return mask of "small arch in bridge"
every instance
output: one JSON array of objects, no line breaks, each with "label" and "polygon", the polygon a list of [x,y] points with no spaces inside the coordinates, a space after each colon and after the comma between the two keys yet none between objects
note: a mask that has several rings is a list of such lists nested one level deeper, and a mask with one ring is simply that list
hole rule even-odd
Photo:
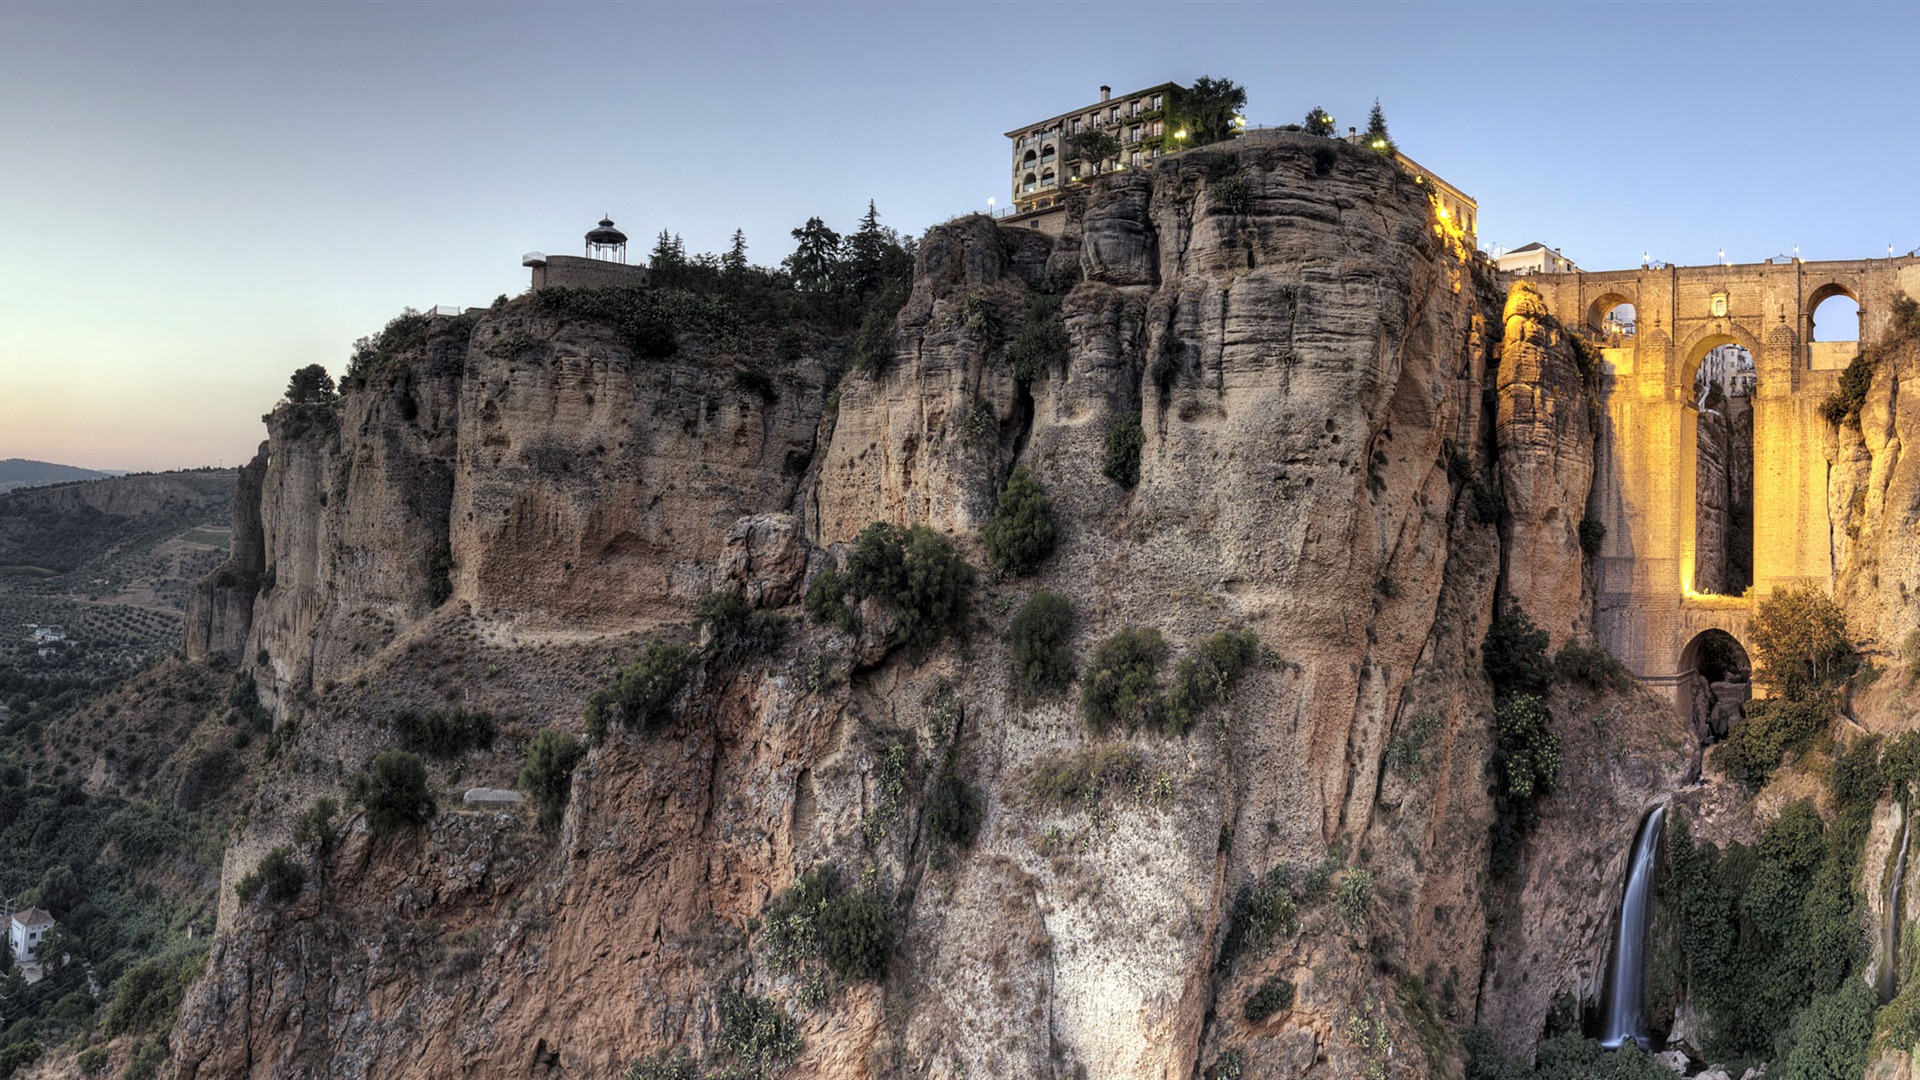
[{"label": "small arch in bridge", "polygon": [[1859,338],[1859,301],[1853,291],[1838,283],[1831,283],[1822,286],[1809,295],[1808,302],[1810,340],[1814,342],[1857,342]]},{"label": "small arch in bridge", "polygon": [[1689,723],[1704,742],[1725,738],[1729,732],[1732,722],[1744,714],[1744,707],[1752,694],[1752,665],[1746,649],[1733,635],[1724,630],[1712,628],[1700,632],[1683,647],[1678,666],[1679,674],[1675,687],[1675,706],[1681,717]]},{"label": "small arch in bridge", "polygon": [[1635,328],[1636,312],[1632,299],[1618,292],[1609,292],[1594,301],[1589,307],[1587,315],[1587,326],[1594,333],[1609,337],[1633,337]]}]

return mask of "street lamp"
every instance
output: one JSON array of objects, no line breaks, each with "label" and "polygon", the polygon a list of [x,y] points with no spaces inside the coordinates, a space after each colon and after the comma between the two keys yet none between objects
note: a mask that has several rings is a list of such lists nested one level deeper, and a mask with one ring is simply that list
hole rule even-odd
[{"label": "street lamp", "polygon": [[993,197],[988,198],[989,216],[993,217],[996,201]]}]

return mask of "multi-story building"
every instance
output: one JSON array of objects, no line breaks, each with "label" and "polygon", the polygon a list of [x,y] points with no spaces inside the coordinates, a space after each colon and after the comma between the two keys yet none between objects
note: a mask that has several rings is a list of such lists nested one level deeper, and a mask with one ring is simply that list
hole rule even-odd
[{"label": "multi-story building", "polygon": [[1576,272],[1580,269],[1570,260],[1561,255],[1560,250],[1549,248],[1538,242],[1534,242],[1496,256],[1495,263],[1499,271],[1523,275],[1542,273],[1565,273]]},{"label": "multi-story building", "polygon": [[[1017,215],[1053,208],[1064,187],[1079,178],[1136,167],[1162,155],[1166,135],[1166,112],[1171,96],[1185,89],[1178,84],[1167,82],[1115,98],[1108,86],[1100,87],[1100,101],[1006,132],[1012,143],[1012,206]],[[1081,156],[1073,136],[1100,132],[1113,136],[1119,146],[1116,154],[1095,161]]]}]

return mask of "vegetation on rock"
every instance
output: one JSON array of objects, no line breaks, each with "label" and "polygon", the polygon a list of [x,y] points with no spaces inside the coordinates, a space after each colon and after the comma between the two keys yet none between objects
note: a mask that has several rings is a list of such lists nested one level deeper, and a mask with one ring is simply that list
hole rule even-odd
[{"label": "vegetation on rock", "polygon": [[1144,432],[1139,414],[1133,410],[1116,414],[1106,435],[1102,471],[1103,475],[1127,488],[1135,487],[1139,483],[1141,456],[1144,445]]},{"label": "vegetation on rock", "polygon": [[787,624],[785,617],[773,612],[756,611],[729,591],[717,591],[706,595],[694,608],[694,631],[707,634],[703,650],[720,661],[729,662],[745,657],[770,653],[778,649],[786,638]]},{"label": "vegetation on rock", "polygon": [[1022,576],[1034,573],[1055,548],[1055,527],[1049,502],[1044,491],[1025,466],[1013,470],[992,515],[982,530],[982,537],[993,567],[1003,574]]},{"label": "vegetation on rock", "polygon": [[596,743],[603,742],[614,724],[644,735],[653,734],[665,728],[677,716],[676,701],[691,679],[692,651],[683,645],[656,639],[650,641],[637,661],[618,672],[610,684],[595,691],[588,698],[585,715],[589,738]]},{"label": "vegetation on rock", "polygon": [[1104,733],[1118,726],[1128,731],[1159,725],[1164,704],[1163,688],[1156,674],[1166,647],[1159,630],[1149,627],[1127,627],[1097,645],[1083,680],[1081,704],[1083,714],[1095,732]]},{"label": "vegetation on rock", "polygon": [[271,849],[256,868],[242,877],[235,887],[237,895],[244,904],[263,892],[269,902],[275,905],[285,905],[298,897],[305,884],[305,870],[296,860],[294,849],[286,844]]},{"label": "vegetation on rock", "polygon": [[1026,698],[1035,698],[1059,692],[1070,685],[1076,673],[1071,644],[1074,617],[1069,603],[1063,596],[1043,590],[1035,593],[1011,619],[1008,633],[1015,689]]},{"label": "vegetation on rock", "polygon": [[548,728],[538,732],[528,745],[527,758],[518,777],[518,787],[532,798],[538,807],[540,823],[544,828],[553,828],[558,825],[564,813],[570,793],[573,772],[585,750],[571,734],[555,728]]},{"label": "vegetation on rock", "polygon": [[376,839],[404,828],[417,827],[431,820],[436,810],[435,800],[429,787],[425,767],[417,755],[403,750],[387,750],[376,755],[365,769],[354,777],[349,789],[349,798],[364,809],[369,830]]},{"label": "vegetation on rock", "polygon": [[904,527],[885,522],[874,522],[860,533],[848,555],[848,585],[853,595],[878,599],[892,610],[895,617],[894,638],[915,656],[922,656],[944,637],[961,627],[976,580],[975,572],[946,536],[922,524]]}]

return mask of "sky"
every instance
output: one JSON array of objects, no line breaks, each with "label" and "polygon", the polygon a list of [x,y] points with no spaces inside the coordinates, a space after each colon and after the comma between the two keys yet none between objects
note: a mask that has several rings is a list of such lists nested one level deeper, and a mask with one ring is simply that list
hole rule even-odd
[{"label": "sky", "polygon": [[1359,127],[1377,96],[1400,148],[1478,199],[1482,247],[1548,242],[1589,270],[1639,266],[1642,256],[1682,264],[1758,261],[1799,248],[1806,259],[1879,257],[1920,247],[1919,84],[1907,55],[1920,33],[1920,5],[1657,4],[905,3],[34,3],[0,0],[0,454],[100,468],[157,469],[244,462],[264,435],[261,421],[294,369],[315,362],[341,373],[354,342],[409,306],[478,305],[527,289],[523,252],[578,253],[583,232],[609,213],[642,253],[664,227],[696,251],[719,251],[740,227],[755,261],[772,266],[793,249],[789,231],[814,214],[846,232],[873,199],[885,223],[909,233],[1008,198],[1008,129],[1096,101],[1101,83],[1119,92],[1211,74],[1246,86],[1252,124],[1294,123],[1316,105]]}]

